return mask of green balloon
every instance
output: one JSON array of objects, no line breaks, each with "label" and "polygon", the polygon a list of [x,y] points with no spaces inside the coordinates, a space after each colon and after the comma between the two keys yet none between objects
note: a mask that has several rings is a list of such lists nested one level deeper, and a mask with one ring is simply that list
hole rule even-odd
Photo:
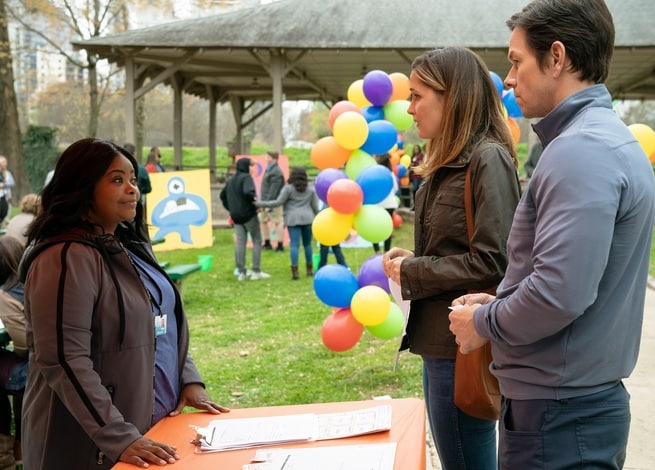
[{"label": "green balloon", "polygon": [[353,224],[359,235],[366,240],[375,243],[379,243],[389,238],[393,231],[393,222],[389,213],[383,208],[374,204],[363,204],[359,211],[355,213]]},{"label": "green balloon", "polygon": [[372,326],[366,326],[366,329],[374,336],[381,339],[389,339],[400,336],[403,332],[405,324],[405,319],[399,306],[392,302],[390,306],[390,311],[385,321],[380,324]]},{"label": "green balloon", "polygon": [[410,128],[413,123],[413,117],[407,112],[410,102],[406,100],[396,100],[387,104],[383,107],[385,119],[393,124],[398,131],[404,131]]},{"label": "green balloon", "polygon": [[370,166],[377,165],[376,160],[369,154],[363,150],[357,149],[352,152],[346,163],[345,168],[345,173],[350,179],[355,180],[361,171]]}]

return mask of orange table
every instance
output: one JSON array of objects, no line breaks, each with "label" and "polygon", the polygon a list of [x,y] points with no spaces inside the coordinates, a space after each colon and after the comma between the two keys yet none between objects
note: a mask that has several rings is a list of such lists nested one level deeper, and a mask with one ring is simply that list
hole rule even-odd
[{"label": "orange table", "polygon": [[[394,469],[402,470],[420,470],[426,468],[425,431],[425,406],[422,400],[414,398],[401,399],[360,401],[241,409],[234,409],[230,412],[222,415],[213,415],[201,412],[184,414],[170,418],[164,418],[146,434],[152,439],[176,446],[181,459],[174,464],[171,470],[240,470],[255,454],[256,448],[215,453],[195,454],[194,447],[189,441],[195,437],[195,433],[188,425],[206,426],[214,419],[244,418],[311,413],[332,413],[349,411],[387,404],[392,404],[392,425],[390,431],[349,438],[279,446],[283,448],[367,444],[393,442],[397,443]],[[112,468],[116,470],[133,470],[139,467],[123,463],[119,463]]]}]

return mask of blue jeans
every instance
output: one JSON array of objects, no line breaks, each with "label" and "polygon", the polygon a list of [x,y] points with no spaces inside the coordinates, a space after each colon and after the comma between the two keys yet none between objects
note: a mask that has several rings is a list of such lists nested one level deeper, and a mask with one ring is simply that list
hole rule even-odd
[{"label": "blue jeans", "polygon": [[[454,404],[454,359],[444,359],[423,357],[423,386],[429,424],[443,470],[493,470],[497,468],[496,459],[496,422],[475,418],[460,411]],[[513,467],[516,469],[523,468],[527,469],[531,467]]]},{"label": "blue jeans", "polygon": [[582,397],[558,400],[513,400],[505,398],[502,402],[499,431],[499,467],[504,470],[523,469],[540,470],[553,469],[622,469],[625,460],[630,422],[629,395],[621,382],[607,390]]},{"label": "blue jeans", "polygon": [[252,268],[253,272],[261,272],[261,257],[262,243],[260,227],[258,216],[256,215],[243,224],[235,224],[234,227],[236,237],[235,256],[235,263],[240,273],[246,274],[246,246],[249,233],[253,241],[252,261]]},{"label": "blue jeans", "polygon": [[312,258],[312,235],[311,224],[306,225],[299,225],[287,227],[289,233],[290,243],[290,248],[291,266],[298,266],[300,241],[302,237],[302,242],[304,249],[306,264],[311,265],[313,261]]}]

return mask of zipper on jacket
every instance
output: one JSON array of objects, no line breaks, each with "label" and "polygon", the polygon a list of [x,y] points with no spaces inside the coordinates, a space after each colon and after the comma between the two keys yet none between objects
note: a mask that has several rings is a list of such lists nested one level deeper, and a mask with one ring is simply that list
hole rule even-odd
[{"label": "zipper on jacket", "polygon": [[98,465],[102,465],[104,463],[104,459],[105,453],[99,450],[98,449],[97,458],[97,463]]}]

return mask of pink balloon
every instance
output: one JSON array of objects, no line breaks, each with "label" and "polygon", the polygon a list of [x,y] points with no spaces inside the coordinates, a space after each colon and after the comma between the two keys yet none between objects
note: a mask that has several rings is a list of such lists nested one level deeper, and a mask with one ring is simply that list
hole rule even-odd
[{"label": "pink balloon", "polygon": [[359,107],[354,103],[345,99],[334,104],[330,110],[328,116],[328,121],[330,129],[333,129],[334,122],[339,115],[346,111],[354,111],[361,114]]}]

